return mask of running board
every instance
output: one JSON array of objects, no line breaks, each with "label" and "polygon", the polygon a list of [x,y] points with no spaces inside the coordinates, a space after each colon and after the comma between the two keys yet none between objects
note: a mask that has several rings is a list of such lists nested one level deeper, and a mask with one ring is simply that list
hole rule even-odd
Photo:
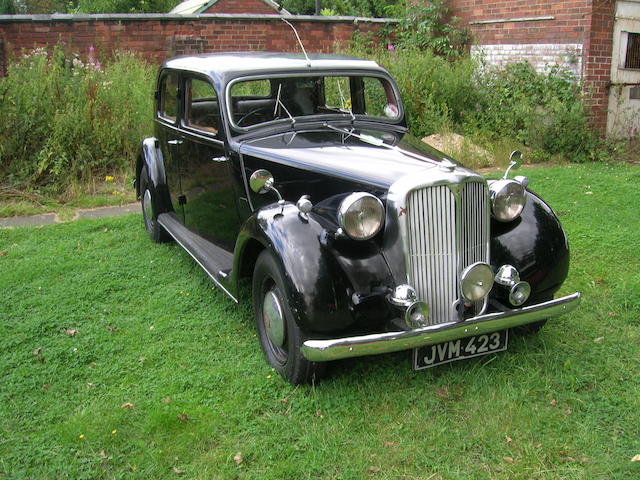
[{"label": "running board", "polygon": [[186,251],[200,266],[217,286],[222,290],[234,301],[238,303],[237,299],[227,288],[222,282],[229,278],[229,274],[233,265],[233,254],[206,240],[194,233],[183,225],[175,216],[173,213],[161,213],[157,219],[158,223],[172,236],[175,241],[183,247]]}]

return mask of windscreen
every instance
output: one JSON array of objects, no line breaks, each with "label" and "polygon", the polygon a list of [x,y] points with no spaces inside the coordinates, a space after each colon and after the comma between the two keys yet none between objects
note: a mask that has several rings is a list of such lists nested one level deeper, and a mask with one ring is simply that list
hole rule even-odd
[{"label": "windscreen", "polygon": [[248,128],[283,119],[296,119],[321,115],[325,116],[361,118],[366,117],[379,120],[394,121],[400,118],[398,99],[392,86],[385,78],[375,76],[335,75],[295,76],[252,79],[242,79],[233,83],[230,88],[230,105],[233,122],[236,127]]}]

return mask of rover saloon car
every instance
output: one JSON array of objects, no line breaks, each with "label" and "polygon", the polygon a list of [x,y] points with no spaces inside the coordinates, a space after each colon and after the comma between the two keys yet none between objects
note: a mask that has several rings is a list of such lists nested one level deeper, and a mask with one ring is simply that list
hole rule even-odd
[{"label": "rover saloon car", "polygon": [[[189,253],[220,290],[235,302],[241,301],[239,285],[244,278],[250,280],[257,333],[266,361],[293,385],[319,379],[331,360],[405,350],[412,351],[413,368],[418,369],[506,349],[512,328],[536,330],[549,319],[570,311],[580,302],[580,293],[556,298],[570,268],[568,244],[563,228],[551,208],[529,188],[526,177],[511,178],[509,170],[500,178],[490,181],[409,135],[405,112],[396,83],[385,69],[372,61],[337,55],[306,55],[266,53],[228,53],[181,57],[166,61],[159,70],[155,100],[155,136],[143,140],[136,169],[136,187],[141,203],[145,228],[154,242],[174,240]],[[510,168],[518,166],[521,154],[514,152]]]}]

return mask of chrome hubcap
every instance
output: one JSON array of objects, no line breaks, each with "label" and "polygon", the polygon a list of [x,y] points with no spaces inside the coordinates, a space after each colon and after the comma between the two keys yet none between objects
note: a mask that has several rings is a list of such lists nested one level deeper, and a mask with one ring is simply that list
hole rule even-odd
[{"label": "chrome hubcap", "polygon": [[149,225],[153,220],[153,211],[151,195],[150,191],[147,189],[144,193],[142,201],[142,206],[144,215],[147,222]]},{"label": "chrome hubcap", "polygon": [[285,324],[283,310],[279,299],[274,290],[269,290],[266,294],[263,303],[263,319],[266,332],[272,344],[277,347],[282,347],[284,343],[285,329]]}]

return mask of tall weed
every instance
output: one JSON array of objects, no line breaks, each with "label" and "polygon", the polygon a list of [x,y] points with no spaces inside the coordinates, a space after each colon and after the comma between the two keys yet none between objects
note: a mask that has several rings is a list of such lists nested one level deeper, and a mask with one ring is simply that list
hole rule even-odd
[{"label": "tall weed", "polygon": [[89,181],[92,177],[132,168],[139,141],[152,131],[153,68],[130,53],[119,53],[103,66],[97,61],[82,61],[77,54],[69,54],[62,46],[56,46],[51,53],[38,49],[12,62],[5,77],[0,79],[0,117],[4,120],[0,127],[0,173],[5,182],[23,189],[39,188],[52,193],[60,193],[72,185]]},{"label": "tall weed", "polygon": [[571,161],[580,162],[595,158],[601,142],[596,132],[591,128],[580,85],[570,72],[554,67],[546,73],[538,73],[526,62],[510,64],[502,68],[489,68],[479,61],[468,56],[448,59],[425,50],[390,46],[386,49],[372,48],[365,38],[357,38],[349,52],[355,55],[372,58],[389,70],[397,81],[402,94],[412,133],[421,137],[437,133],[452,131],[472,136],[484,143],[501,142],[507,138],[530,149],[533,158],[543,160],[559,156]]}]

